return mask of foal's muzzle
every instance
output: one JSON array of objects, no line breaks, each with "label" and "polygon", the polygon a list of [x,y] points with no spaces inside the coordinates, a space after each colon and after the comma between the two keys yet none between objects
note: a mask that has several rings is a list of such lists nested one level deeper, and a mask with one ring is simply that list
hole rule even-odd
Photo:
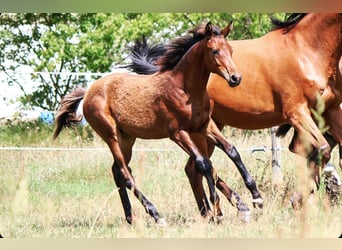
[{"label": "foal's muzzle", "polygon": [[242,77],[241,74],[234,73],[236,74],[233,74],[229,77],[228,82],[230,87],[235,87],[239,85],[241,81]]}]

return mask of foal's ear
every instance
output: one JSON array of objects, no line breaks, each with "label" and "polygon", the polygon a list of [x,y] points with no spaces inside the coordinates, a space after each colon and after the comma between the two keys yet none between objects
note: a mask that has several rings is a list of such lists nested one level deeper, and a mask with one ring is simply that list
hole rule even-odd
[{"label": "foal's ear", "polygon": [[233,21],[231,21],[228,26],[224,28],[221,30],[221,34],[225,37],[228,36],[228,35],[233,28]]},{"label": "foal's ear", "polygon": [[211,22],[209,22],[206,24],[205,31],[205,36],[208,40],[209,39],[212,37],[213,31],[212,25]]}]

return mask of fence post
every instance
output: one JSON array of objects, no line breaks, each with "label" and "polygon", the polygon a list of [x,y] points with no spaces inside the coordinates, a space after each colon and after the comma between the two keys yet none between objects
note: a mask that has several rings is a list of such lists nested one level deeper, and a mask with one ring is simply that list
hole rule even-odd
[{"label": "fence post", "polygon": [[277,186],[281,185],[283,182],[283,175],[280,168],[280,140],[276,135],[277,127],[272,127],[271,129],[272,149],[272,165],[273,183],[276,187]]}]

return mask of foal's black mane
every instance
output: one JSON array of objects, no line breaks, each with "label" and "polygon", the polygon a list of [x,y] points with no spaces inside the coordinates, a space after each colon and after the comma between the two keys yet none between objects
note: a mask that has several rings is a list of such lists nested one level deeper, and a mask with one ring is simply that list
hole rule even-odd
[{"label": "foal's black mane", "polygon": [[[159,67],[159,71],[162,72],[173,69],[188,50],[196,43],[201,40],[205,38],[205,26],[203,24],[189,31],[190,34],[181,37],[174,40],[169,44],[165,46],[166,52],[160,57],[156,63]],[[212,24],[213,32],[216,36],[220,34],[220,29]]]},{"label": "foal's black mane", "polygon": [[132,62],[122,67],[127,68],[132,71],[139,74],[152,74],[159,71],[159,66],[156,65],[156,61],[163,55],[166,53],[166,46],[162,44],[149,45],[145,36],[143,36],[141,40],[136,40],[134,44],[128,47],[129,53],[129,57]]},{"label": "foal's black mane", "polygon": [[271,19],[271,23],[272,23],[275,30],[280,29],[284,29],[284,33],[286,33],[288,32],[298,24],[306,15],[306,13],[293,13],[293,14],[286,15],[288,16],[283,21],[275,18],[273,16]]}]

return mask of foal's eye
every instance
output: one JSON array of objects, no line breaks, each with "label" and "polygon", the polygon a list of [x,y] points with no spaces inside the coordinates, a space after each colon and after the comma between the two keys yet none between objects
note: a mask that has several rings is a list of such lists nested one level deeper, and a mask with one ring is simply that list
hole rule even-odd
[{"label": "foal's eye", "polygon": [[219,50],[218,49],[214,49],[213,51],[213,55],[215,55],[215,56],[219,54]]}]

